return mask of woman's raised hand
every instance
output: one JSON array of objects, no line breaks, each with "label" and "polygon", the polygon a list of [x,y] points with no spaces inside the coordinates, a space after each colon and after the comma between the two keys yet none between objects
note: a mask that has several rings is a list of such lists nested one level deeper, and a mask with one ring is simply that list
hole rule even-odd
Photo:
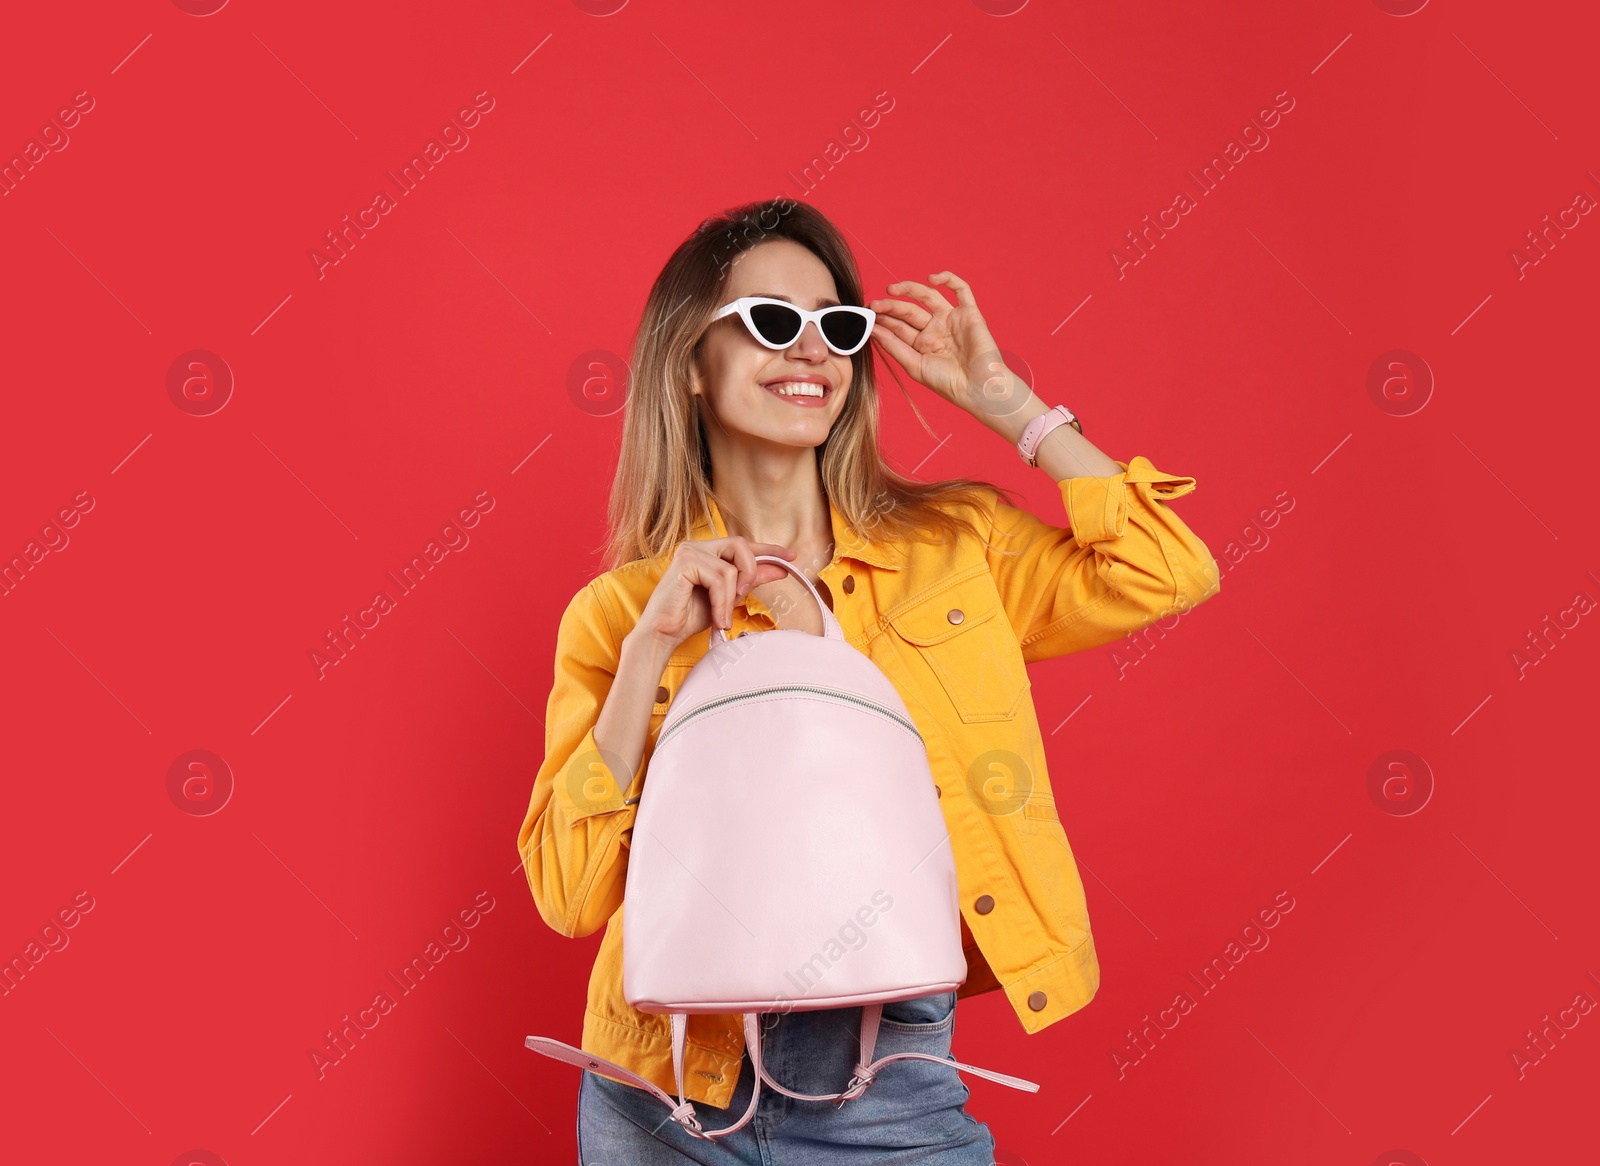
[{"label": "woman's raised hand", "polygon": [[887,292],[912,299],[874,299],[867,305],[880,316],[873,329],[875,339],[915,380],[957,405],[972,412],[984,406],[985,386],[999,378],[1010,384],[996,344],[980,312],[968,283],[947,270],[930,276],[930,282],[950,288],[958,298],[955,306],[935,288],[911,280],[888,284]]},{"label": "woman's raised hand", "polygon": [[754,542],[738,536],[680,542],[634,629],[651,637],[670,650],[709,626],[731,627],[733,607],[755,587],[784,577],[790,573],[775,563],[756,563],[756,555],[774,555],[792,559],[796,552],[778,544]]}]

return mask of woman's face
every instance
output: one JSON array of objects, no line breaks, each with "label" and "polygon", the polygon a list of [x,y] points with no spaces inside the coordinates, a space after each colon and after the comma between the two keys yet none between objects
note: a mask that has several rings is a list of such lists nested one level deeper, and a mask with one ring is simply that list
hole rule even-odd
[{"label": "woman's face", "polygon": [[[853,373],[852,357],[835,355],[825,344],[815,323],[807,322],[799,337],[784,350],[769,349],[754,338],[736,313],[710,324],[701,344],[696,387],[723,430],[784,445],[815,448],[823,443],[843,408]],[[785,239],[774,239],[751,248],[735,262],[719,307],[740,297],[757,295],[783,299],[809,310],[840,302],[834,280],[825,265],[806,247]],[[822,390],[823,396],[800,395],[802,383],[808,393]]]}]

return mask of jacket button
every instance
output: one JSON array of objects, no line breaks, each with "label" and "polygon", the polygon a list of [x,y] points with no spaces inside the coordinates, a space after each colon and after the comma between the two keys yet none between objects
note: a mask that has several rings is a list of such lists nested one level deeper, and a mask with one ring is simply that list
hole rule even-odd
[{"label": "jacket button", "polygon": [[959,624],[963,622],[964,618],[964,613],[961,609],[957,608],[949,611],[947,616],[948,620],[951,624]]},{"label": "jacket button", "polygon": [[986,915],[994,909],[995,902],[992,896],[986,894],[979,897],[975,903],[975,908],[978,913]]},{"label": "jacket button", "polygon": [[936,793],[936,798],[942,798],[942,788],[936,785],[935,787]]},{"label": "jacket button", "polygon": [[1047,995],[1042,991],[1034,991],[1028,998],[1028,1004],[1031,1009],[1035,1011],[1039,1011],[1044,1009],[1047,1003]]},{"label": "jacket button", "polygon": [[853,575],[847,575],[842,583],[843,589],[846,594],[852,594],[855,588]]},{"label": "jacket button", "polygon": [[658,704],[666,703],[669,699],[670,694],[668,689],[664,686],[661,686],[656,690],[655,701]]}]

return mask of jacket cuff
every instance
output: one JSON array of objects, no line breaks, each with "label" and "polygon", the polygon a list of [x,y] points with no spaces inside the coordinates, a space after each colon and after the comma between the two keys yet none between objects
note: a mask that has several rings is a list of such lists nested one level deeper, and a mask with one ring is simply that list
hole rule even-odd
[{"label": "jacket cuff", "polygon": [[1123,536],[1126,526],[1129,488],[1138,490],[1137,504],[1147,504],[1152,500],[1165,501],[1181,497],[1194,489],[1197,481],[1192,477],[1163,474],[1145,457],[1136,454],[1128,463],[1117,461],[1123,472],[1109,477],[1077,477],[1064,480],[1059,483],[1071,529],[1079,546]]},{"label": "jacket cuff", "polygon": [[612,812],[637,805],[637,797],[627,801],[627,787],[632,781],[621,758],[608,751],[603,751],[595,744],[592,727],[576,747],[567,763],[553,775],[552,797],[568,821],[578,820],[595,814]]}]

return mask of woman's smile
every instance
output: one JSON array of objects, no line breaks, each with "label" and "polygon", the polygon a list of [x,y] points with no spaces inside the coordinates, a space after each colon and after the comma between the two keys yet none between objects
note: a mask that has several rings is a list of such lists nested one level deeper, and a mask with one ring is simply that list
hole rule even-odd
[{"label": "woman's smile", "polygon": [[793,374],[762,382],[762,387],[768,392],[786,402],[801,407],[818,408],[825,407],[834,389],[826,378],[817,374]]}]

